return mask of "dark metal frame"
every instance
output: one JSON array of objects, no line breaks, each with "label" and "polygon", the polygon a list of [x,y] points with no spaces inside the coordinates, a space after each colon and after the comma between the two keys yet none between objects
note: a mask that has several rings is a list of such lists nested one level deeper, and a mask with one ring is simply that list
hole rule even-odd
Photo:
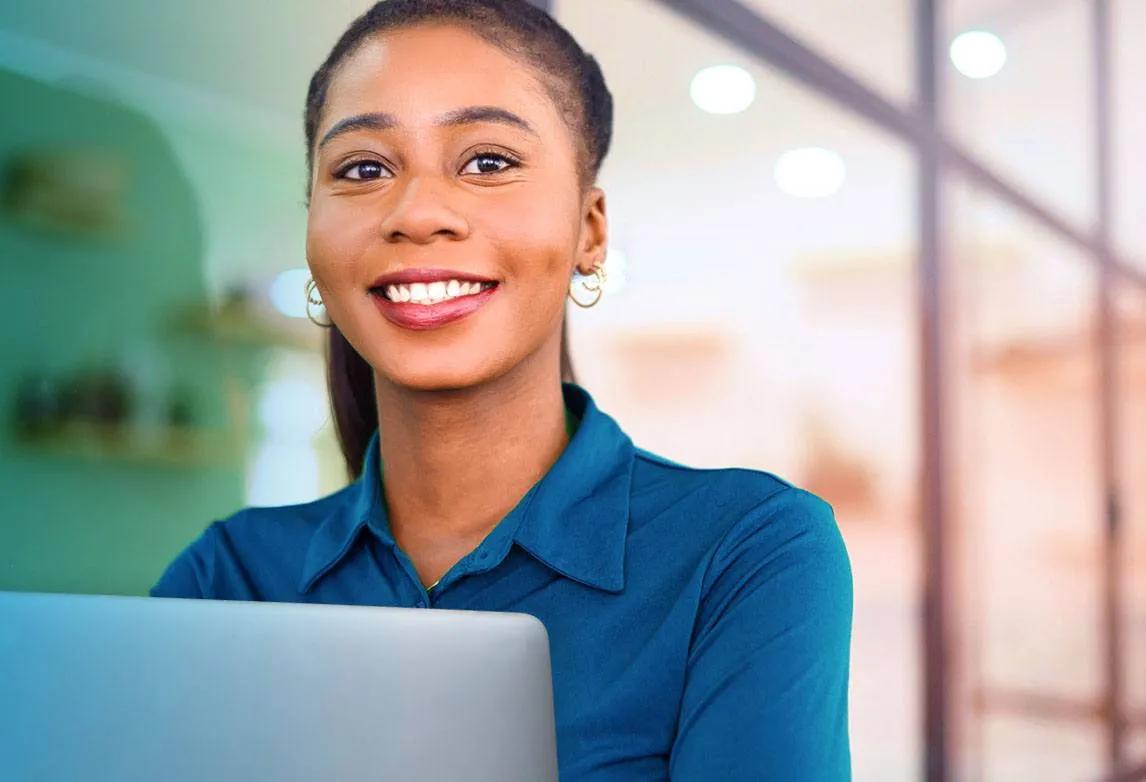
[{"label": "dark metal frame", "polygon": [[[917,196],[919,213],[917,299],[920,334],[920,420],[922,471],[920,506],[922,514],[923,597],[922,601],[924,700],[924,778],[928,780],[950,779],[951,753],[948,727],[954,723],[949,684],[951,680],[948,582],[944,552],[947,548],[946,451],[940,446],[947,442],[944,417],[947,368],[943,324],[950,321],[945,312],[944,283],[945,256],[940,223],[942,218],[941,149],[938,132],[925,133],[918,148]],[[941,81],[938,69],[939,58],[936,50],[940,37],[936,0],[918,0],[915,18],[917,103],[919,114],[929,129],[940,128]]]},{"label": "dark metal frame", "polygon": [[1093,233],[1080,229],[1046,205],[991,170],[943,133],[940,67],[942,58],[941,0],[915,0],[916,103],[911,109],[902,109],[738,0],[657,0],[820,94],[911,144],[918,157],[919,246],[917,304],[920,334],[921,402],[923,608],[922,649],[924,656],[924,778],[930,782],[948,782],[952,777],[952,739],[955,722],[951,697],[953,615],[944,550],[949,535],[947,493],[945,395],[949,386],[944,310],[946,295],[941,176],[947,171],[958,173],[983,190],[1014,207],[1083,252],[1099,269],[1096,340],[1099,368],[1100,466],[1104,500],[1101,510],[1103,545],[1103,605],[1104,691],[1101,704],[1079,703],[1032,693],[976,692],[974,701],[981,709],[998,708],[1030,715],[1103,720],[1107,727],[1107,755],[1112,781],[1146,780],[1146,766],[1127,768],[1124,753],[1125,728],[1132,721],[1123,704],[1119,484],[1115,442],[1118,431],[1117,343],[1112,302],[1113,288],[1119,281],[1146,291],[1146,273],[1116,256],[1111,239],[1112,188],[1109,0],[1093,0],[1092,44],[1095,56],[1095,106],[1098,223]]},{"label": "dark metal frame", "polygon": [[1095,60],[1094,78],[1096,137],[1095,153],[1097,174],[1097,254],[1099,259],[1098,326],[1096,336],[1099,369],[1100,465],[1104,499],[1103,552],[1103,609],[1102,624],[1105,665],[1105,691],[1103,701],[1103,715],[1108,726],[1108,763],[1112,770],[1123,769],[1126,762],[1124,750],[1126,728],[1123,699],[1121,618],[1123,605],[1121,592],[1122,568],[1119,558],[1122,547],[1120,503],[1121,497],[1116,443],[1120,395],[1118,385],[1119,344],[1112,304],[1116,271],[1112,245],[1113,174],[1111,165],[1112,117],[1110,48],[1112,44],[1109,0],[1093,0],[1092,44]]}]

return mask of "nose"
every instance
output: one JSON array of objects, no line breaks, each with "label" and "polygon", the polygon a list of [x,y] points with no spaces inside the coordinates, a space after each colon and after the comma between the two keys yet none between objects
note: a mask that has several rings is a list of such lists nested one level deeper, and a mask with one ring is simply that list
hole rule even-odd
[{"label": "nose", "polygon": [[422,177],[409,180],[396,196],[382,222],[380,229],[385,240],[389,242],[409,241],[420,244],[428,243],[441,236],[451,239],[462,239],[468,235],[469,223],[451,205],[446,187],[429,178]]}]

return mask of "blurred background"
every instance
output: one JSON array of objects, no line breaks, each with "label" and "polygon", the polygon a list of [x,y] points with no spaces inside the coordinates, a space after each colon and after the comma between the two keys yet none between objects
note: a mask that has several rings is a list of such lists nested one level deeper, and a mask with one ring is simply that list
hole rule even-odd
[{"label": "blurred background", "polygon": [[[601,63],[616,102],[616,138],[602,175],[611,219],[610,284],[599,307],[569,312],[577,378],[643,447],[696,466],[744,465],[773,472],[830,500],[851,551],[856,592],[850,709],[856,780],[1146,780],[1146,79],[1146,0],[559,0],[544,4]],[[321,331],[305,318],[303,99],[310,75],[366,0],[11,1],[0,4],[0,249],[7,328],[0,330],[0,589],[144,595],[169,561],[208,524],[244,506],[305,502],[346,485],[325,395]]]}]

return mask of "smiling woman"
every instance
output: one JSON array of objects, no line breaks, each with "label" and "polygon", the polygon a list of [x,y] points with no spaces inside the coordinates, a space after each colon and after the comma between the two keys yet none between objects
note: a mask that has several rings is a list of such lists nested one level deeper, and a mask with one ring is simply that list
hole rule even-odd
[{"label": "smiling woman", "polygon": [[391,0],[377,4],[352,24],[311,80],[305,116],[309,173],[306,258],[329,317],[328,376],[339,437],[352,484],[305,505],[245,509],[212,524],[167,568],[152,595],[520,611],[539,617],[550,636],[561,779],[849,779],[847,694],[852,595],[851,567],[830,505],[771,473],[740,468],[692,469],[640,449],[572,378],[564,348],[565,301],[577,274],[602,276],[608,235],[604,193],[595,183],[612,131],[612,101],[597,63],[552,19],[523,0]]},{"label": "smiling woman", "polygon": [[[574,270],[586,275],[603,262],[607,239],[604,196],[593,184],[612,137],[612,103],[598,66],[556,24],[539,22],[535,13],[513,13],[514,26],[508,26],[498,4],[433,2],[379,4],[350,27],[311,81],[306,112],[310,212],[307,259],[335,326],[329,338],[329,375],[340,440],[352,476],[360,472],[365,445],[376,424],[374,394],[346,385],[346,377],[371,377],[380,360],[413,381],[433,387],[474,385],[474,373],[502,371],[521,357],[477,346],[500,346],[537,356],[547,338],[558,348],[562,379],[573,381],[560,303]],[[390,270],[353,243],[352,228],[370,224],[374,204],[389,204],[388,215],[377,227],[408,240],[398,257],[403,282],[414,285],[455,280],[487,282],[473,302],[432,303],[428,310],[343,293],[347,281],[358,292],[376,293],[372,281]],[[428,350],[425,338],[413,343],[400,331],[391,335],[388,349],[374,357],[358,335],[380,311],[393,323],[421,330],[471,315],[489,304],[481,324],[456,324],[452,347],[442,341],[445,351]],[[444,177],[457,188],[458,199],[482,205],[480,213],[434,194]],[[433,250],[418,231],[429,220]],[[364,270],[347,267],[348,258],[363,258]],[[477,368],[458,356],[485,364]]]}]

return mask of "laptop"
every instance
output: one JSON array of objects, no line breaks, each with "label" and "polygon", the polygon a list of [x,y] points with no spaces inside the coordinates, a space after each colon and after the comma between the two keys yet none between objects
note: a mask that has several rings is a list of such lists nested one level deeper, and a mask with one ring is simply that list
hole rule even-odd
[{"label": "laptop", "polygon": [[548,637],[539,619],[519,613],[87,595],[0,592],[0,778],[9,782],[32,780],[215,780],[219,782],[262,780],[557,780],[556,743]]}]

